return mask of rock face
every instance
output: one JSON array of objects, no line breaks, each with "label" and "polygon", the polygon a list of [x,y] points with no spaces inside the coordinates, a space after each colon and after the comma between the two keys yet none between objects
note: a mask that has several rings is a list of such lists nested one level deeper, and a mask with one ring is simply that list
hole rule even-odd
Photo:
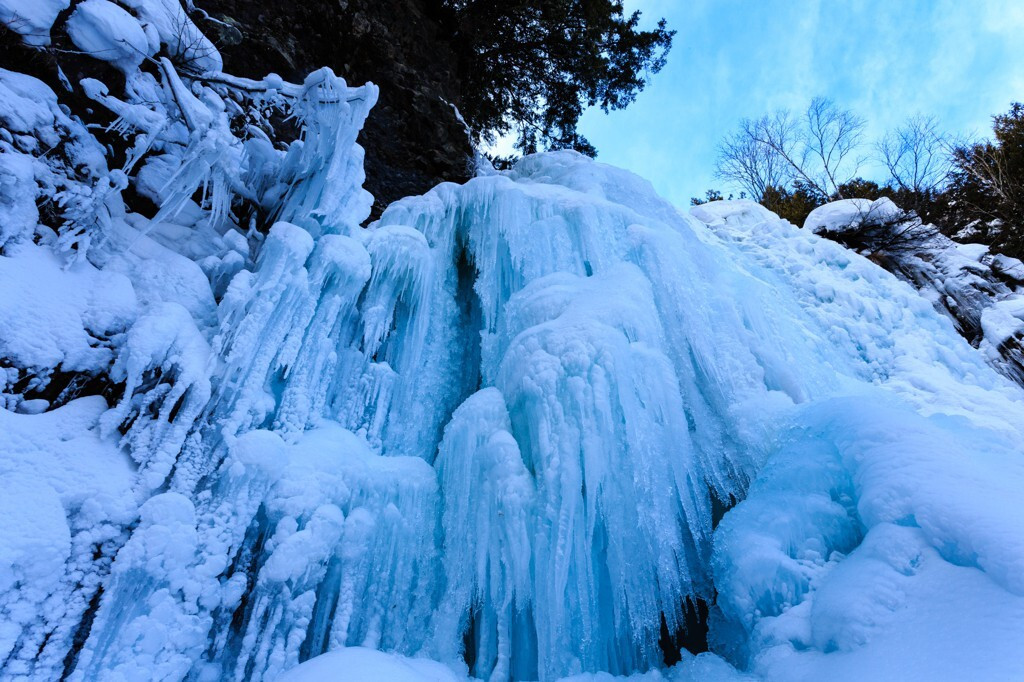
[{"label": "rock face", "polygon": [[455,55],[440,28],[442,13],[437,0],[303,0],[299,2],[256,3],[249,0],[205,0],[199,6],[222,25],[203,21],[206,33],[219,36],[218,46],[234,74],[259,78],[271,71],[298,83],[310,71],[326,64],[353,85],[371,81],[380,86],[380,100],[374,108],[358,141],[366,151],[366,188],[375,196],[374,219],[390,202],[405,196],[420,194],[442,181],[463,182],[471,176],[473,155],[467,131],[451,103],[459,102]]}]

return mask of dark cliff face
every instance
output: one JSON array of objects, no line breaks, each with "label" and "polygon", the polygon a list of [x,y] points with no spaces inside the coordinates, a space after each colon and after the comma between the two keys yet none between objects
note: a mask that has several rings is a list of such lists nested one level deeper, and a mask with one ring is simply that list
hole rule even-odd
[{"label": "dark cliff face", "polygon": [[359,139],[366,152],[366,188],[375,196],[374,218],[391,202],[402,197],[422,193],[442,181],[465,181],[472,173],[472,151],[467,132],[451,104],[460,101],[454,56],[441,25],[442,15],[436,0],[292,0],[288,2],[266,2],[250,0],[206,0],[197,4],[213,18],[231,25],[227,28],[200,21],[206,33],[217,40],[227,68],[233,74],[258,78],[270,72],[299,82],[312,70],[327,65],[353,85],[371,81],[380,86],[380,97]]}]

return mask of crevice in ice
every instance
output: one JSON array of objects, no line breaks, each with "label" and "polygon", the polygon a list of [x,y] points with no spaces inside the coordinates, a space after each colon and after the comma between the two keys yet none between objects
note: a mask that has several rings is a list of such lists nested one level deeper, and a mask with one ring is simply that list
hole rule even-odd
[{"label": "crevice in ice", "polygon": [[725,495],[720,494],[715,488],[710,488],[709,491],[711,502],[711,523],[713,529],[717,529],[720,522],[727,513],[738,504],[743,495],[739,496],[729,493]]},{"label": "crevice in ice", "polygon": [[213,615],[215,623],[219,623],[227,633],[221,650],[212,649],[207,652],[208,659],[214,661],[237,657],[241,647],[241,643],[252,608],[252,597],[256,579],[262,564],[266,557],[264,547],[270,533],[266,511],[261,504],[245,533],[245,537],[239,545],[236,555],[224,576],[225,583],[235,583],[235,587],[241,594],[237,604],[231,612],[227,627],[223,627],[226,614],[221,613],[219,608]]},{"label": "crevice in ice", "polygon": [[306,635],[299,652],[299,660],[304,661],[328,651],[330,646],[331,628],[336,616],[339,602],[339,593],[338,589],[343,579],[343,563],[335,556],[330,560],[323,580],[317,588],[316,593],[316,598]]},{"label": "crevice in ice", "polygon": [[[463,388],[458,400],[459,404],[474,392],[480,389],[482,380],[481,367],[481,350],[483,329],[482,324],[482,310],[478,294],[475,289],[477,281],[478,272],[470,250],[462,244],[457,244],[458,254],[455,267],[457,280],[456,301],[459,307],[459,317],[458,326],[462,339],[463,365],[460,374],[460,383]],[[444,422],[448,422],[451,415],[446,415]]]},{"label": "crevice in ice", "polygon": [[[476,619],[477,608],[471,608],[468,615],[468,619],[462,637],[462,658],[471,674],[479,674],[477,671],[478,641]],[[493,665],[493,661],[483,661],[488,666],[487,671]]]},{"label": "crevice in ice", "polygon": [[104,590],[101,584],[89,600],[88,605],[81,618],[74,633],[71,644],[63,660],[63,670],[60,678],[62,682],[70,676],[74,670],[82,650],[91,632],[94,620],[99,609]]},{"label": "crevice in ice", "polygon": [[[682,660],[682,650],[694,655],[709,651],[708,635],[709,629],[709,601],[699,597],[695,598],[686,597],[681,606],[682,619],[671,630],[663,612],[660,618],[661,623],[659,644],[665,666],[672,666]],[[710,602],[714,602],[713,597]]]}]

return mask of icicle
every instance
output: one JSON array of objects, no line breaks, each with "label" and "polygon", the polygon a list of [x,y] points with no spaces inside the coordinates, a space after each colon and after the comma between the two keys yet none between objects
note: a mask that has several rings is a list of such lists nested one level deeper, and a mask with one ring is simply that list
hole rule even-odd
[{"label": "icicle", "polygon": [[443,556],[446,589],[434,618],[434,634],[438,656],[453,665],[458,663],[462,638],[472,616],[474,676],[499,682],[511,679],[527,679],[536,676],[535,662],[529,656],[533,625],[527,617],[532,604],[531,549],[535,491],[533,479],[522,462],[503,398],[498,390],[490,387],[470,396],[456,411],[446,428],[436,463],[444,501],[442,524],[446,539]]},{"label": "icicle", "polygon": [[275,429],[285,433],[298,433],[314,423],[323,413],[330,398],[329,387],[335,377],[346,373],[339,365],[339,355],[344,354],[355,341],[358,325],[356,319],[356,303],[371,273],[370,257],[362,245],[350,237],[327,235],[320,239],[311,257],[310,275],[313,291],[321,292],[315,311],[294,361],[288,372],[287,385],[282,393],[281,404],[275,419]]},{"label": "icicle", "polygon": [[111,370],[111,379],[125,383],[124,395],[120,402],[101,419],[101,424],[108,433],[123,425],[126,429],[125,443],[141,466],[139,472],[147,489],[154,490],[160,487],[168,476],[187,435],[210,397],[209,364],[209,347],[196,328],[192,318],[184,308],[173,302],[156,307],[135,323],[128,334],[125,352],[121,353]]},{"label": "icicle", "polygon": [[290,221],[300,224],[316,236],[322,233],[351,233],[369,213],[373,198],[362,187],[364,176],[362,151],[354,142],[369,111],[376,102],[378,89],[370,83],[357,90],[348,89],[344,80],[325,67],[309,75],[302,86],[301,93],[292,106],[292,114],[303,124],[304,134],[303,140],[292,145],[284,162],[283,173],[289,186],[274,215],[277,220]]}]

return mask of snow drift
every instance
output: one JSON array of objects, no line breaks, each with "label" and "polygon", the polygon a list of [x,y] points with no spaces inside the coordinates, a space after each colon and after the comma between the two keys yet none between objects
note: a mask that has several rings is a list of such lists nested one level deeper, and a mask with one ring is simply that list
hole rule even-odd
[{"label": "snow drift", "polygon": [[[126,166],[111,171],[93,134],[38,79],[0,70],[0,111],[3,187],[0,457],[0,670],[6,679],[136,680],[429,679],[551,680],[602,673],[650,679],[1021,677],[1024,636],[1024,392],[995,371],[918,292],[861,256],[783,221],[751,202],[719,202],[681,213],[635,176],[566,151],[526,157],[516,167],[395,203],[370,227],[356,135],[376,96],[372,84],[354,89],[325,69],[300,84],[232,78],[206,50],[201,73],[180,69],[160,22],[177,3],[87,1],[70,16],[72,36],[98,46],[130,15],[150,38],[157,69],[136,70],[124,54],[113,63],[128,74],[124,93],[92,80],[78,86],[117,117],[110,129],[125,136]],[[304,135],[288,144],[272,141],[263,118],[239,127],[238,115],[277,108],[296,118]],[[687,629],[702,628],[713,654],[677,651]],[[128,186],[158,206],[152,216],[130,211],[121,197]],[[60,224],[45,225],[36,198]]]}]

